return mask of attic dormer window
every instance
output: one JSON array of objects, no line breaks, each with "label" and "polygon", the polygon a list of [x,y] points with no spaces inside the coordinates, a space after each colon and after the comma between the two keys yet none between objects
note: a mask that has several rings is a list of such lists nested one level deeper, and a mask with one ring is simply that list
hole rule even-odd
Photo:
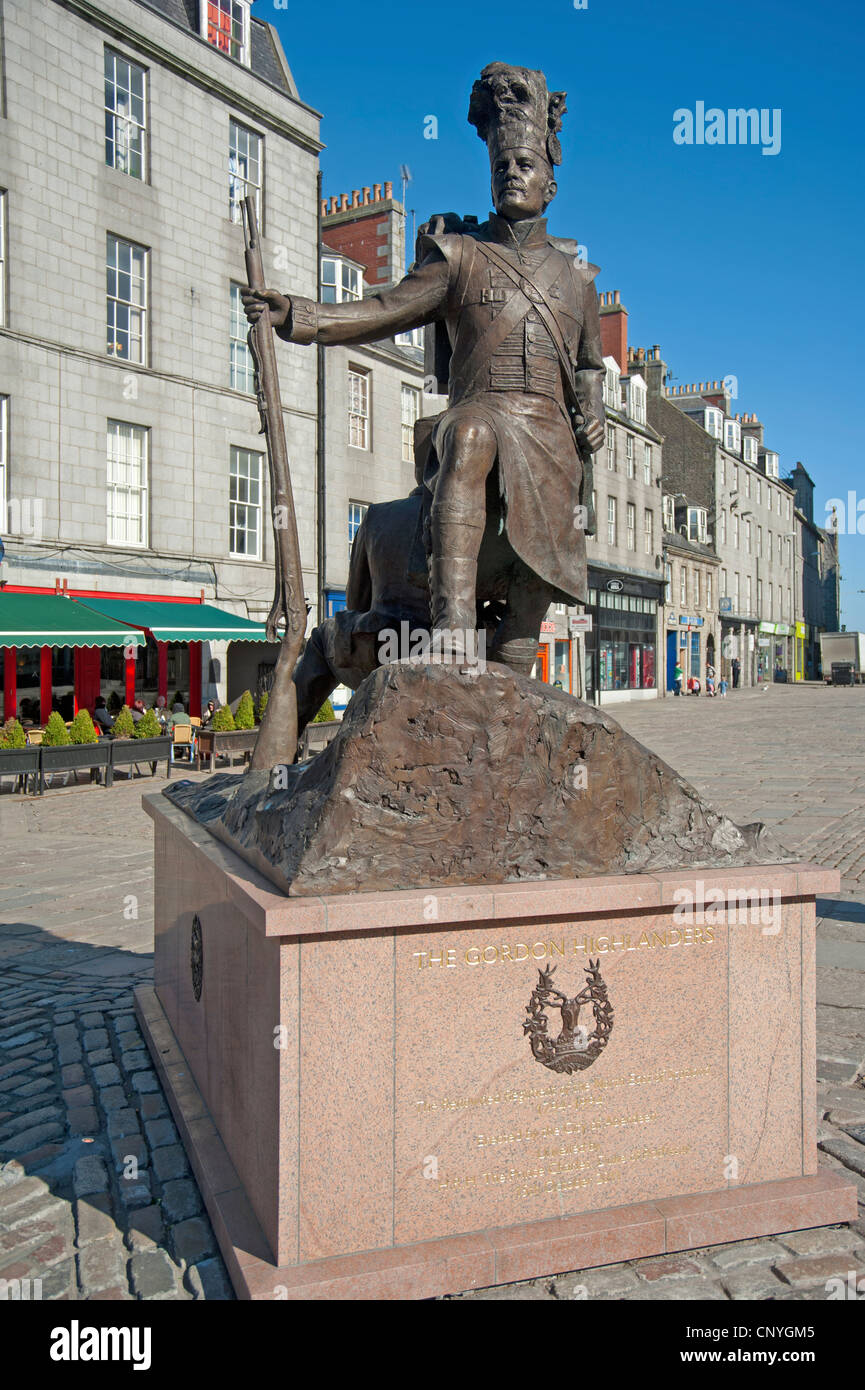
[{"label": "attic dormer window", "polygon": [[227,56],[249,67],[250,0],[201,0],[201,36]]}]

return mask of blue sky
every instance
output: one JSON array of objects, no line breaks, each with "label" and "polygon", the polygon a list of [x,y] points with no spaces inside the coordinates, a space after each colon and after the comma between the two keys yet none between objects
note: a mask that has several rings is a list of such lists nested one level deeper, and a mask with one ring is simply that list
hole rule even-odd
[{"label": "blue sky", "polygon": [[[414,176],[406,201],[421,221],[434,212],[488,213],[489,173],[485,148],[465,119],[471,83],[488,61],[500,60],[545,70],[550,88],[568,91],[558,195],[549,213],[551,231],[578,239],[601,269],[599,289],[618,289],[629,311],[629,339],[635,347],[659,343],[676,382],[737,377],[736,411],[757,413],[785,472],[801,460],[815,480],[815,520],[824,521],[827,501],[854,492],[865,513],[858,345],[863,338],[863,212],[861,85],[864,19],[854,0],[815,5],[796,0],[732,0],[714,5],[685,0],[588,0],[584,10],[569,0],[480,0],[408,5],[382,0],[367,6],[336,0],[321,8],[256,0],[253,14],[276,23],[303,100],[322,112],[324,194],[394,179],[405,162]],[[759,145],[675,145],[673,112],[704,107],[781,109],[781,152],[764,156]],[[842,537],[842,622],[865,631],[865,534]],[[438,139],[424,139],[425,116],[437,117]]]}]

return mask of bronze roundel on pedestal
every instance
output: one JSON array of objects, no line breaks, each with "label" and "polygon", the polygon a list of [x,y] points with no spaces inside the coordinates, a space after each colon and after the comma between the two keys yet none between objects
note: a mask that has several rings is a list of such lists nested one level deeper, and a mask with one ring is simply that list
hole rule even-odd
[{"label": "bronze roundel on pedestal", "polygon": [[197,913],[193,918],[191,933],[190,958],[190,965],[194,998],[198,1002],[201,997],[203,982],[203,941],[201,923]]}]

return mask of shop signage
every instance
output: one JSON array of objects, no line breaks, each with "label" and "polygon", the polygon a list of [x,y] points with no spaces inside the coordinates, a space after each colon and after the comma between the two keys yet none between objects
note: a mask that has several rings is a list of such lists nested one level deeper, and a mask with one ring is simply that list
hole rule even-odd
[{"label": "shop signage", "polygon": [[556,629],[555,623],[547,620],[542,621],[540,629],[542,633],[555,633]]},{"label": "shop signage", "polygon": [[624,584],[622,580],[618,579],[611,579],[607,582],[606,587],[609,592],[618,593],[622,592],[624,588]]},{"label": "shop signage", "polygon": [[569,621],[570,630],[572,634],[580,632],[588,632],[593,630],[593,616],[590,612],[584,615],[572,616]]},{"label": "shop signage", "polygon": [[732,613],[733,609],[732,599],[724,597],[719,600],[719,609],[720,613]]}]

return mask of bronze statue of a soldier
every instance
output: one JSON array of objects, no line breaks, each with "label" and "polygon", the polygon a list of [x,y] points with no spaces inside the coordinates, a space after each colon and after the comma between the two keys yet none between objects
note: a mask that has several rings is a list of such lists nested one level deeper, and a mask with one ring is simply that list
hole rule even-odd
[{"label": "bronze statue of a soldier", "polygon": [[432,219],[419,234],[417,260],[400,284],[351,304],[324,304],[271,291],[242,293],[252,323],[267,311],[279,336],[298,343],[363,344],[427,324],[427,359],[449,404],[436,424],[424,477],[424,511],[432,626],[452,634],[475,629],[478,623],[478,564],[489,570],[481,548],[498,548],[504,579],[505,609],[488,655],[528,674],[536,657],[541,624],[550,602],[586,599],[585,536],[594,530],[591,457],[604,443],[602,389],[603,365],[594,267],[580,261],[576,242],[550,237],[543,214],[558,189],[552,173],[562,157],[558,138],[566,93],[548,93],[543,73],[495,62],[486,67],[472,89],[468,118],[489,148],[494,214],[483,224],[449,215]]}]

